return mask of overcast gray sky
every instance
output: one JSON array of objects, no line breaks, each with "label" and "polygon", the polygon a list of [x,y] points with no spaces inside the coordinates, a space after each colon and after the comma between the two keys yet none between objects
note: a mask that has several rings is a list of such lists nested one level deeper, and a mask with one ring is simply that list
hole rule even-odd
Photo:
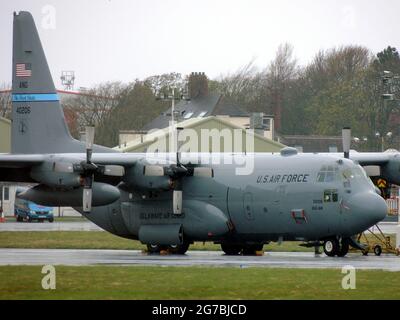
[{"label": "overcast gray sky", "polygon": [[363,0],[302,0],[298,1],[280,0],[240,0],[142,0],[14,0],[0,2],[0,82],[11,82],[12,25],[13,11],[28,10],[34,16],[56,85],[60,88],[60,75],[62,70],[74,70],[76,74],[76,87],[93,85],[100,82],[117,80],[126,82],[156,74],[171,72],[189,73],[193,71],[204,71],[211,78],[234,71],[255,57],[257,66],[265,67],[273,57],[279,44],[289,41],[294,47],[296,56],[301,64],[309,62],[318,50],[349,44],[365,45],[375,53],[390,45],[400,49],[400,0],[369,1]]}]

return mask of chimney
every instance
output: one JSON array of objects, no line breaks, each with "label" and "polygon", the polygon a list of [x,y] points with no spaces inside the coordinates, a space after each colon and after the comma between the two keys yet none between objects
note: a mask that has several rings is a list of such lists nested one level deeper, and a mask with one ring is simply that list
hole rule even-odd
[{"label": "chimney", "polygon": [[204,72],[192,72],[189,77],[189,94],[191,99],[200,97],[207,96],[209,92],[208,87],[208,79]]}]

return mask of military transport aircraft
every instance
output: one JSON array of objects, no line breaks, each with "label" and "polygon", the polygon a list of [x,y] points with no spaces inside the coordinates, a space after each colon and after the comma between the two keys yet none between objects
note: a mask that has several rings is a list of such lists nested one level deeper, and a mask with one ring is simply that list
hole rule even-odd
[{"label": "military transport aircraft", "polygon": [[[271,241],[302,240],[313,245],[323,244],[327,256],[345,256],[350,245],[358,246],[351,238],[382,220],[387,215],[387,207],[360,165],[342,156],[310,154],[297,154],[296,149],[286,148],[277,154],[201,154],[186,153],[172,159],[167,153],[163,161],[154,162],[146,153],[119,153],[112,149],[93,144],[94,128],[87,128],[86,144],[72,138],[68,130],[33,18],[29,12],[14,13],[12,112],[12,153],[0,155],[0,180],[36,184],[18,196],[46,206],[71,206],[102,228],[118,236],[139,240],[147,245],[150,252],[158,252],[164,247],[173,252],[183,254],[193,241],[212,241],[220,244],[226,254],[250,253],[262,249],[263,245]],[[204,157],[217,159],[225,157],[253,158],[254,170],[248,175],[236,175],[236,161],[203,161]],[[382,162],[387,173],[393,171],[393,179],[397,180],[399,159],[392,165],[388,156],[368,155],[364,159],[358,158],[358,162],[373,163]]]}]

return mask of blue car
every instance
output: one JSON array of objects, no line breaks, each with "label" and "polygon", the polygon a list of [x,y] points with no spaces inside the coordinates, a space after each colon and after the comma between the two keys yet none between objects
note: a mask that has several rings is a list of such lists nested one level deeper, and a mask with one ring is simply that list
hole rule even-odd
[{"label": "blue car", "polygon": [[54,221],[53,211],[53,207],[47,207],[36,204],[30,201],[20,199],[16,196],[14,208],[14,212],[17,222],[21,222],[25,220],[28,222],[31,222],[35,220],[42,222],[46,220],[50,222]]}]

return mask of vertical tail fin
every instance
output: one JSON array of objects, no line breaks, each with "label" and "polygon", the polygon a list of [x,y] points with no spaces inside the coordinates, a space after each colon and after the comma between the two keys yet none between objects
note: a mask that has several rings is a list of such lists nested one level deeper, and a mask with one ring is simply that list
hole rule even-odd
[{"label": "vertical tail fin", "polygon": [[13,32],[12,103],[12,125],[11,146],[12,153],[47,153],[84,152],[84,146],[78,141],[72,138],[66,124],[64,116],[41,43],[32,15],[28,12],[14,13]]}]

